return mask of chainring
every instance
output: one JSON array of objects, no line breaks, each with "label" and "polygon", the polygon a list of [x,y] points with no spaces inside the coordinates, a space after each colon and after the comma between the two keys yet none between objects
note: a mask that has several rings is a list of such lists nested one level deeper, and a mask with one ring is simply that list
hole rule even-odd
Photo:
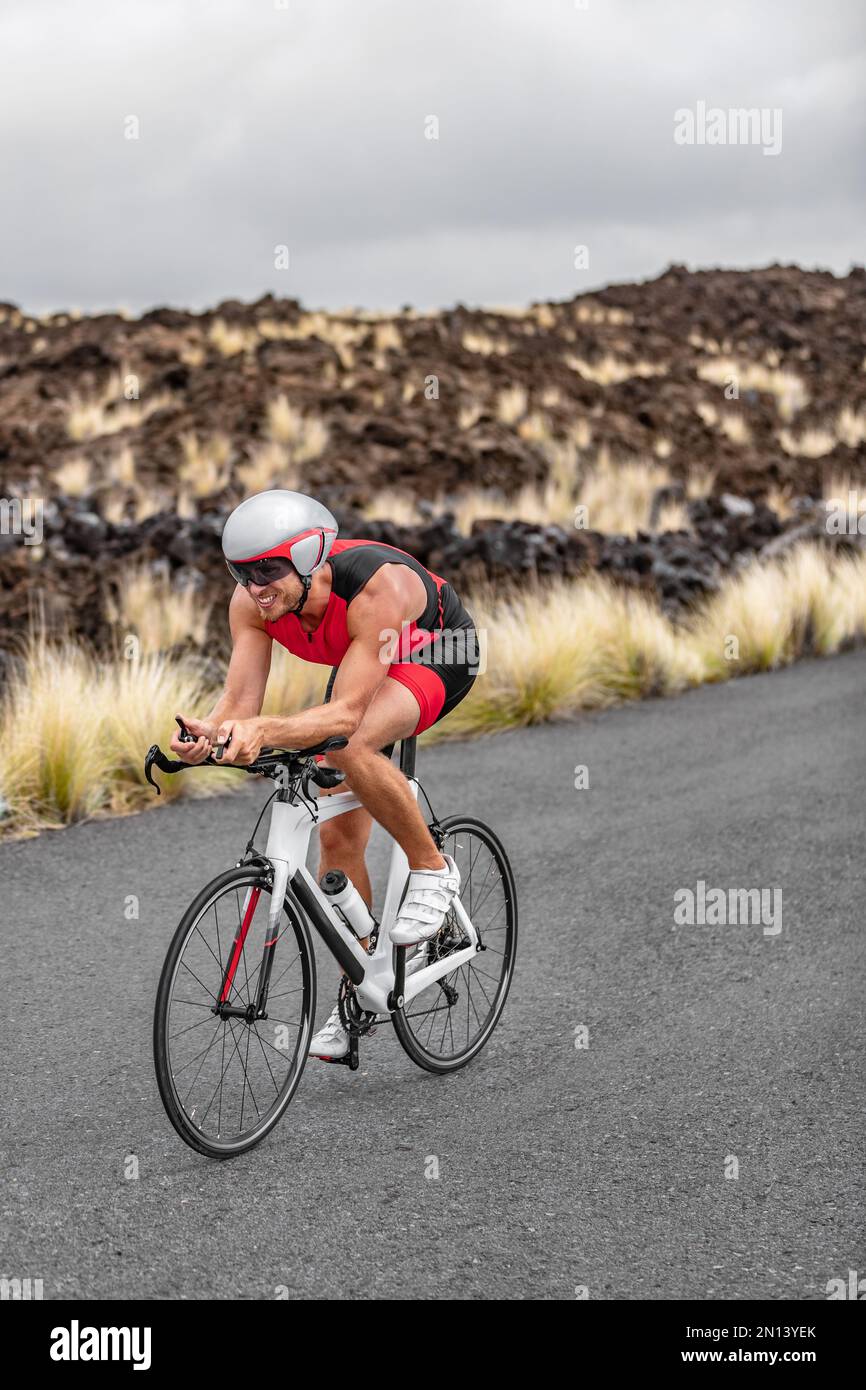
[{"label": "chainring", "polygon": [[342,976],[338,994],[338,1007],[341,1024],[349,1035],[358,1038],[368,1034],[376,1023],[377,1015],[361,1009],[357,999],[355,988],[347,976]]}]

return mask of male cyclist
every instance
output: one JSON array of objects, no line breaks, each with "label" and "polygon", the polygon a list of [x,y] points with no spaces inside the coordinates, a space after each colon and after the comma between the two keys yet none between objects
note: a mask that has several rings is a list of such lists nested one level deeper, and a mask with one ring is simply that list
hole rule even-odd
[{"label": "male cyclist", "polygon": [[[390,759],[395,741],[429,728],[465,698],[478,672],[474,623],[449,584],[406,553],[391,546],[362,540],[338,540],[336,519],[320,502],[293,491],[269,490],[245,500],[229,516],[222,535],[223,553],[237,586],[228,607],[233,650],[223,692],[205,720],[180,715],[196,743],[172,739],[171,750],[186,763],[200,763],[219,745],[224,763],[249,764],[264,746],[299,748],[342,734],[349,740],[345,749],[328,754],[328,763],[345,772],[347,784],[364,805],[320,826],[320,873],[342,868],[370,906],[373,898],[364,855],[374,818],[404,849],[410,869],[406,893],[391,935],[396,946],[412,946],[435,937],[459,888],[460,876],[452,857],[440,854],[405,779]],[[303,660],[332,666],[324,703],[292,716],[261,717],[274,639]],[[337,1008],[311,1042],[311,1055],[338,1061],[350,1048]]]}]

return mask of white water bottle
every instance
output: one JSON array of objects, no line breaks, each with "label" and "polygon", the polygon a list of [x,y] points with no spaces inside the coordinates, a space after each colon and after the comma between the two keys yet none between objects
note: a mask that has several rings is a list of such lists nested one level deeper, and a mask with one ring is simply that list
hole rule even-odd
[{"label": "white water bottle", "polygon": [[333,870],[326,873],[320,881],[320,887],[330,901],[339,911],[351,929],[359,939],[367,939],[375,928],[375,922],[365,902],[358,891],[342,870]]}]

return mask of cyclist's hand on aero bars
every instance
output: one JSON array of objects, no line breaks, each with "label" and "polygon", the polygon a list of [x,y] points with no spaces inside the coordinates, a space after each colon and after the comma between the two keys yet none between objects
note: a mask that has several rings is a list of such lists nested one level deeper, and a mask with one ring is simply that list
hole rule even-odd
[{"label": "cyclist's hand on aero bars", "polygon": [[257,717],[243,720],[226,720],[221,723],[217,732],[215,756],[218,749],[222,745],[223,751],[219,761],[227,764],[248,765],[256,760],[264,743],[262,720]]},{"label": "cyclist's hand on aero bars", "polygon": [[189,733],[194,736],[194,742],[182,741],[180,726],[175,732],[170,743],[170,748],[177,758],[190,765],[195,765],[204,761],[212,751],[212,744],[216,731],[213,726],[203,721],[180,714],[175,719],[182,721]]}]

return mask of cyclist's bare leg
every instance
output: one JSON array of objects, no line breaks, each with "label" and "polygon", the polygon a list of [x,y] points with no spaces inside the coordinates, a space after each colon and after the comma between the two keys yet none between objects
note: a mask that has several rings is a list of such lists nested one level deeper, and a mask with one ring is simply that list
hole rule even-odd
[{"label": "cyclist's bare leg", "polygon": [[[328,755],[327,762],[345,771],[347,783],[364,804],[364,809],[341,816],[321,827],[322,857],[328,867],[343,868],[369,903],[369,879],[364,865],[363,875],[356,879],[345,863],[332,859],[332,852],[348,854],[359,876],[373,816],[403,848],[411,868],[438,869],[444,867],[444,859],[437,849],[415,799],[398,767],[382,756],[380,748],[411,735],[418,723],[420,706],[406,686],[387,678],[373,698],[359,726],[346,748]],[[331,828],[350,821],[354,823],[343,832],[343,840],[331,839]]]},{"label": "cyclist's bare leg", "polygon": [[[319,878],[328,871],[339,869],[346,873],[368,906],[372,908],[372,888],[366,864],[365,853],[374,819],[366,809],[357,809],[336,817],[320,826]],[[331,789],[320,789],[318,795],[322,797],[347,790],[348,782]]]}]

